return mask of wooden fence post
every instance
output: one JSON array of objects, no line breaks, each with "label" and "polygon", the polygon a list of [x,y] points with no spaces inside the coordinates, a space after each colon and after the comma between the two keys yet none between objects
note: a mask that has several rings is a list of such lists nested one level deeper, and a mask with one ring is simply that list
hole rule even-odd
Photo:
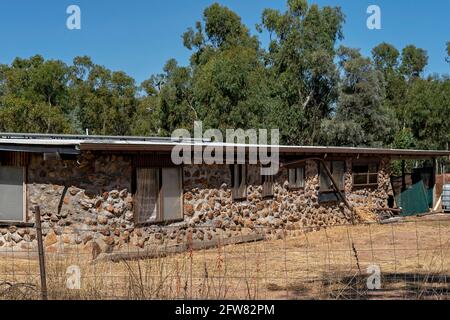
[{"label": "wooden fence post", "polygon": [[44,251],[42,234],[41,219],[40,208],[39,206],[35,206],[35,224],[38,246],[39,262],[40,270],[41,292],[42,300],[46,300],[48,299],[47,292],[46,275],[45,260],[45,255]]}]

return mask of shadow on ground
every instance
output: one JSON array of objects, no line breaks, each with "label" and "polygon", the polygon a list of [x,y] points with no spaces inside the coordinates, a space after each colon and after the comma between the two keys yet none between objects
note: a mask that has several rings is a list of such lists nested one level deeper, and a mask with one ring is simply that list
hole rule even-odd
[{"label": "shadow on ground", "polygon": [[450,275],[444,274],[426,274],[404,273],[388,273],[381,276],[381,288],[378,290],[369,290],[367,283],[368,275],[364,275],[356,274],[352,275],[324,274],[322,278],[294,283],[283,286],[272,284],[266,285],[269,291],[280,293],[280,298],[295,299],[331,299],[354,300],[393,299],[434,299],[445,300],[450,299]]}]

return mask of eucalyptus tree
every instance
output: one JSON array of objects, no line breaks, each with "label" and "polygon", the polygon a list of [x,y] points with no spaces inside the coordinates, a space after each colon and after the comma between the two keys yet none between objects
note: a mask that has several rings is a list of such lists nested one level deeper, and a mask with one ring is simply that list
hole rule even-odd
[{"label": "eucalyptus tree", "polygon": [[71,132],[71,127],[65,116],[67,101],[68,66],[60,60],[49,60],[45,61],[43,57],[38,54],[28,59],[17,58],[9,65],[2,65],[0,68],[0,131],[28,132],[59,133]]},{"label": "eucalyptus tree", "polygon": [[405,102],[407,118],[406,119],[407,127],[410,129],[418,147],[426,149],[445,149],[450,141],[450,80],[448,76],[431,76],[426,79],[417,79],[411,83],[407,98]]},{"label": "eucalyptus tree", "polygon": [[276,98],[271,110],[272,118],[281,130],[284,142],[295,144],[317,144],[320,140],[320,128],[322,120],[330,115],[337,98],[337,86],[339,78],[339,74],[334,61],[336,54],[335,46],[338,40],[343,40],[342,28],[344,21],[344,15],[339,7],[332,7],[326,6],[322,8],[315,4],[309,6],[306,0],[288,0],[286,12],[270,9],[264,10],[259,28],[268,32],[271,39],[265,61],[270,82],[271,96]]},{"label": "eucalyptus tree", "polygon": [[73,111],[72,118],[76,119],[77,129],[83,131],[87,130],[92,134],[123,135],[127,135],[131,133],[132,120],[137,108],[138,101],[137,96],[137,87],[133,78],[121,71],[112,71],[102,66],[93,63],[89,57],[77,57],[74,60],[70,85],[70,107]]},{"label": "eucalyptus tree", "polygon": [[428,56],[426,51],[413,45],[407,45],[402,51],[402,62],[400,68],[400,70],[405,76],[408,80],[411,79],[420,77],[428,63]]},{"label": "eucalyptus tree", "polygon": [[393,140],[397,127],[395,116],[391,111],[383,106],[383,102],[385,95],[382,72],[376,69],[370,58],[363,57],[358,50],[350,48],[342,47],[339,50],[339,65],[342,71],[342,76],[339,88],[339,97],[334,117],[330,120],[324,122],[322,126],[324,142],[330,145],[361,146],[380,146],[388,144]]},{"label": "eucalyptus tree", "polygon": [[190,70],[192,71],[192,108],[195,112],[195,116],[204,121],[205,127],[211,127],[223,129],[230,128],[243,128],[258,127],[265,123],[267,114],[266,109],[271,100],[268,95],[265,70],[262,60],[262,52],[257,37],[251,35],[247,26],[243,24],[240,17],[228,8],[216,3],[205,9],[203,16],[203,21],[196,22],[195,29],[189,28],[183,37],[185,47],[192,51]]}]

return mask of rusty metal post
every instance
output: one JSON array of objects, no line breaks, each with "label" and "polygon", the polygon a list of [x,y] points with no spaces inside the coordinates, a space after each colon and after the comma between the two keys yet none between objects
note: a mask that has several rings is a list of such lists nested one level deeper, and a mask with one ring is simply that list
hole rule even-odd
[{"label": "rusty metal post", "polygon": [[39,260],[40,272],[41,290],[42,300],[46,300],[48,299],[47,292],[46,275],[45,260],[45,256],[43,244],[42,234],[41,219],[40,208],[39,206],[35,206],[35,224],[38,247]]}]

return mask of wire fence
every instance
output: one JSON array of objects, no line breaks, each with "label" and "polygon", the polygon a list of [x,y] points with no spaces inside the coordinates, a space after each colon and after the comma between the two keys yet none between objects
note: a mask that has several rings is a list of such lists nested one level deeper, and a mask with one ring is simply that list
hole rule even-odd
[{"label": "wire fence", "polygon": [[[252,241],[243,230],[238,236],[229,237],[225,232],[213,244],[202,248],[188,240],[175,247],[164,246],[136,248],[130,242],[111,254],[98,255],[95,260],[90,244],[76,238],[91,230],[78,230],[72,234],[59,234],[60,240],[56,245],[44,247],[47,294],[49,299],[388,299],[448,299],[450,286],[450,220],[444,216],[437,219],[414,218],[408,221],[385,224],[344,225],[321,229],[307,228],[300,230],[279,230],[275,235],[259,229]],[[26,247],[24,240],[15,246],[0,248],[0,299],[42,299],[38,250],[34,247]],[[69,235],[72,241],[63,241]]]}]

